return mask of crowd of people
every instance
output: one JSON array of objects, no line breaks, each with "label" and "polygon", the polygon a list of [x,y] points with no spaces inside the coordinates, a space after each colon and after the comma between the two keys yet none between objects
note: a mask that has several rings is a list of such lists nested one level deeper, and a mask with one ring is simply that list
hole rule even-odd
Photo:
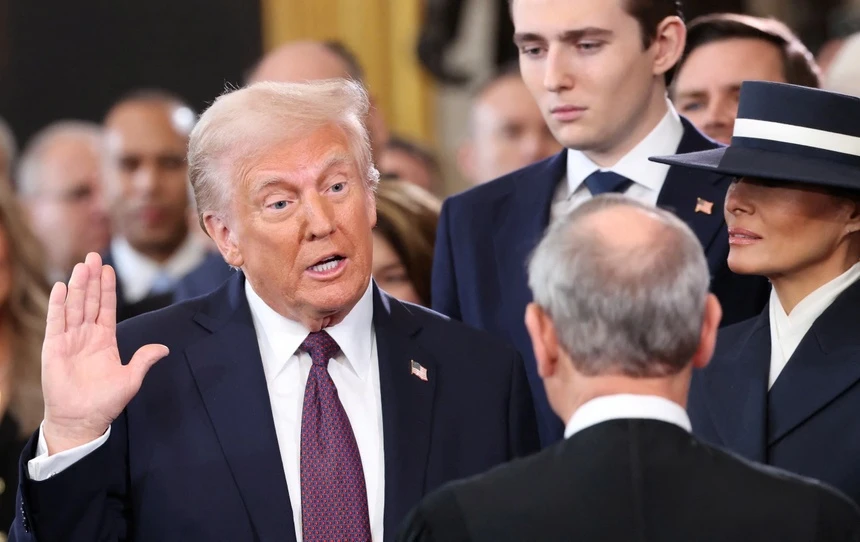
[{"label": "crowd of people", "polygon": [[456,165],[473,187],[446,198],[440,160],[424,145],[392,133],[354,55],[339,41],[294,41],[273,49],[250,70],[244,87],[227,91],[200,113],[168,89],[139,89],[110,104],[100,124],[66,118],[42,129],[19,151],[10,130],[0,129],[0,307],[0,523],[13,541],[290,540],[302,541],[695,540],[860,541],[860,424],[860,334],[855,332],[860,284],[860,36],[843,41],[824,70],[800,39],[780,21],[724,12],[686,21],[676,0],[509,0],[518,58],[477,87]]}]

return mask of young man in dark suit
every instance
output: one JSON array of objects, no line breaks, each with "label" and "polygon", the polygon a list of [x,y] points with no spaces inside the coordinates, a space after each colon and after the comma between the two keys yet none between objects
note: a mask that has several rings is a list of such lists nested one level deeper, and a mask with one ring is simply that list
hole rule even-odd
[{"label": "young man in dark suit", "polygon": [[782,542],[860,541],[860,509],[842,494],[822,484],[752,463],[707,445],[690,434],[690,421],[684,409],[693,369],[706,366],[714,350],[721,309],[715,296],[709,293],[709,271],[696,235],[674,215],[616,194],[592,199],[554,225],[539,245],[529,265],[529,284],[536,300],[526,309],[526,324],[534,346],[538,369],[553,409],[566,421],[565,440],[542,452],[465,481],[455,482],[428,496],[401,527],[399,542],[576,540],[590,542],[641,540],[714,542],[732,540],[778,540]]},{"label": "young man in dark suit", "polygon": [[757,314],[767,299],[767,284],[763,279],[733,275],[726,266],[728,246],[725,224],[720,211],[731,177],[716,174],[688,172],[649,162],[649,156],[715,148],[717,144],[700,134],[691,124],[677,114],[667,97],[667,75],[684,52],[685,28],[676,0],[512,0],[511,7],[522,75],[557,140],[567,148],[560,154],[449,199],[444,205],[440,219],[433,270],[432,308],[513,343],[525,358],[537,410],[542,442],[546,446],[562,437],[562,424],[550,409],[537,376],[522,316],[531,296],[526,285],[525,260],[550,222],[592,196],[607,192],[620,192],[642,202],[671,210],[692,227],[705,251],[712,277],[711,287],[724,307],[723,324],[736,322]]},{"label": "young man in dark suit", "polygon": [[379,290],[371,279],[372,229],[376,221],[374,190],[378,178],[363,122],[369,106],[364,89],[354,81],[341,79],[315,83],[261,83],[220,97],[201,118],[189,140],[189,172],[202,218],[226,262],[242,270],[211,294],[116,324],[116,275],[93,254],[75,268],[67,290],[60,282],[51,293],[42,372],[46,412],[42,426],[23,452],[19,507],[11,538],[21,541],[269,541],[392,540],[399,522],[424,494],[448,481],[472,475],[539,448],[534,409],[520,355],[493,337],[417,306],[401,303]]}]

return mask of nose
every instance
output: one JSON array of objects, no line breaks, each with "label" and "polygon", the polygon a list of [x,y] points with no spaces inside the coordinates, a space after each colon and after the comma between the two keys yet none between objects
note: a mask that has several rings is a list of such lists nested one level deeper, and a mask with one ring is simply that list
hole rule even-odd
[{"label": "nose", "polygon": [[751,186],[744,179],[740,179],[733,182],[728,189],[725,204],[725,211],[726,215],[739,216],[745,214],[754,214],[754,207],[751,196]]},{"label": "nose", "polygon": [[334,210],[330,202],[318,193],[314,193],[304,199],[303,204],[306,220],[305,238],[309,240],[325,238],[333,234],[336,228],[336,223],[334,215]]},{"label": "nose", "polygon": [[716,139],[726,143],[730,141],[735,118],[737,114],[737,103],[732,100],[718,97],[709,101],[704,124],[706,133],[717,135]]},{"label": "nose", "polygon": [[552,43],[547,50],[547,54],[545,63],[544,82],[545,89],[551,92],[558,92],[572,88],[573,84],[572,75],[566,61],[566,57],[563,48]]},{"label": "nose", "polygon": [[158,185],[159,173],[156,167],[147,164],[141,166],[135,171],[133,179],[135,189],[140,192],[149,193],[154,191]]}]

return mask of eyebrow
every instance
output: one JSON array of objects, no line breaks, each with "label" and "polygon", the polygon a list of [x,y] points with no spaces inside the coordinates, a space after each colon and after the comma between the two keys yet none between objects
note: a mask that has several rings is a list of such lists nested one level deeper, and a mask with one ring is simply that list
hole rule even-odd
[{"label": "eyebrow", "polygon": [[[318,178],[323,177],[330,170],[348,163],[351,157],[348,154],[339,152],[330,155],[323,161]],[[264,191],[270,186],[287,182],[287,180],[283,175],[274,174],[263,178],[257,182],[253,192],[258,194]]]},{"label": "eyebrow", "polygon": [[[613,36],[613,31],[597,27],[586,27],[579,29],[567,30],[558,35],[558,39],[567,42],[574,42],[589,38],[607,38]],[[513,40],[516,44],[526,42],[547,41],[546,36],[531,32],[526,32],[522,33],[515,33]]]},{"label": "eyebrow", "polygon": [[[702,98],[707,97],[707,91],[702,89],[695,89],[682,92],[675,92],[675,99],[685,99]],[[741,87],[737,84],[731,84],[727,85],[723,85],[719,90],[727,90],[733,92],[739,92]]]}]

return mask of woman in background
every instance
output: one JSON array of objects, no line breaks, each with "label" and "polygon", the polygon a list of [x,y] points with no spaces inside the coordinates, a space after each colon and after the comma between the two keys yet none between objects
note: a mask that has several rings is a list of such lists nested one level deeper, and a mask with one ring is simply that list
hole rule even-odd
[{"label": "woman in background", "polygon": [[693,377],[687,406],[695,435],[750,459],[831,484],[860,504],[860,286],[860,99],[820,90],[775,83],[743,82],[738,118],[729,148],[657,159],[662,162],[736,176],[724,203],[730,248],[727,263],[734,273],[766,276],[773,286],[769,304],[759,317],[721,329],[711,364]]},{"label": "woman in background", "polygon": [[373,278],[381,289],[400,300],[428,306],[430,302],[431,274],[437,224],[441,207],[440,201],[427,191],[418,186],[403,180],[384,180],[379,183],[377,194],[377,223],[373,237]]},{"label": "woman in background", "polygon": [[0,182],[0,534],[0,540],[5,540],[5,535],[15,516],[19,456],[28,438],[38,428],[44,413],[41,389],[41,349],[44,336],[49,290],[41,246],[27,225],[8,182]]}]

